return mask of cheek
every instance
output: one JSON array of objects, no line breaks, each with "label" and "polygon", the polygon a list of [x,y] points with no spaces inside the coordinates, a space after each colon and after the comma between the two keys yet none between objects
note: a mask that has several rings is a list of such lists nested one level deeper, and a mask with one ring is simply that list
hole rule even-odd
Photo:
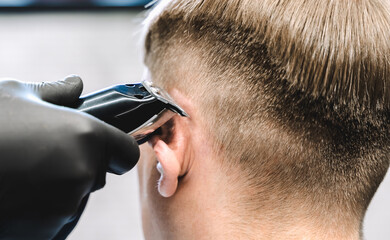
[{"label": "cheek", "polygon": [[171,235],[175,230],[170,218],[171,209],[170,204],[173,198],[163,198],[158,192],[157,185],[160,175],[156,168],[157,160],[153,150],[147,143],[140,146],[141,152],[140,160],[137,166],[139,179],[140,193],[140,199],[142,214],[143,231],[146,240],[173,239]]},{"label": "cheek", "polygon": [[140,153],[141,151],[140,159],[137,165],[139,181],[140,200],[142,212],[142,224],[146,239],[151,239],[145,235],[152,233],[153,228],[151,225],[152,221],[150,220],[154,218],[152,215],[153,211],[151,211],[149,201],[149,185],[151,181],[151,174],[155,165],[155,155],[153,150],[148,144],[144,144],[140,146]]},{"label": "cheek", "polygon": [[137,165],[139,179],[140,199],[141,206],[142,212],[142,218],[143,228],[145,239],[160,239],[161,235],[161,231],[158,224],[163,217],[160,211],[165,208],[162,205],[161,198],[157,190],[157,183],[160,176],[156,168],[157,161],[153,150],[148,144],[144,144],[140,146],[141,156],[138,164]]},{"label": "cheek", "polygon": [[156,164],[156,158],[153,150],[148,144],[144,144],[140,146],[140,153],[141,151],[140,159],[137,165],[138,174],[139,178],[139,182],[141,194],[141,197],[146,194],[145,190],[147,190],[147,184],[149,180],[148,180],[150,176],[150,173],[155,166]]}]

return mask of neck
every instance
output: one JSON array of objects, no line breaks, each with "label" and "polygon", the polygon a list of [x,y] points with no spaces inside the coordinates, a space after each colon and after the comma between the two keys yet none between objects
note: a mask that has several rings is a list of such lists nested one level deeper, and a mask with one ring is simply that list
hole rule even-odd
[{"label": "neck", "polygon": [[355,218],[346,217],[340,213],[332,213],[329,211],[323,211],[321,215],[312,211],[305,211],[302,206],[290,209],[283,208],[283,206],[272,208],[268,208],[268,210],[256,210],[257,214],[249,214],[249,216],[241,217],[241,227],[231,227],[239,230],[232,235],[236,237],[224,239],[254,239],[258,240],[262,239],[271,240],[275,239],[294,240],[300,239],[305,240],[326,240],[330,239],[351,240],[357,240],[361,239],[361,222]]},{"label": "neck", "polygon": [[283,221],[279,222],[265,223],[260,229],[257,225],[252,225],[244,231],[244,235],[249,237],[245,239],[254,239],[258,240],[263,239],[271,240],[275,239],[294,240],[300,239],[305,240],[326,240],[330,239],[349,240],[360,240],[360,233],[359,229],[350,229],[350,226],[345,226],[346,224],[335,227],[333,226],[327,226],[315,220],[311,220],[307,219],[304,220],[300,219],[290,219],[296,221],[293,223],[283,225]]},{"label": "neck", "polygon": [[[361,220],[352,214],[350,215],[342,209],[321,208],[319,203],[310,209],[307,203],[299,201],[295,204],[284,201],[275,201],[271,204],[264,203],[259,205],[264,206],[257,209],[248,210],[248,206],[243,204],[249,201],[241,196],[245,195],[236,188],[230,188],[235,184],[227,184],[223,185],[222,183],[212,184],[216,187],[207,194],[208,198],[201,204],[208,206],[201,209],[206,210],[198,213],[202,215],[204,225],[200,227],[208,231],[197,231],[203,235],[193,239],[229,239],[270,240],[276,239],[293,240],[301,239],[304,240],[327,240],[331,239],[350,240],[357,240],[361,239]],[[231,196],[240,196],[235,198]]]},{"label": "neck", "polygon": [[[256,240],[275,240],[279,239],[288,240],[327,240],[331,239],[346,240],[357,240],[361,239],[360,224],[352,221],[345,220],[336,221],[332,220],[327,222],[308,214],[290,214],[284,215],[284,218],[278,219],[275,216],[257,215],[256,218],[252,217],[245,218],[242,214],[237,215],[233,215],[231,211],[233,205],[228,206],[221,203],[220,199],[214,203],[208,202],[207,207],[201,208],[206,210],[195,213],[201,217],[194,216],[194,218],[203,220],[191,226],[195,226],[196,230],[191,229],[191,237],[185,239],[202,239],[233,240],[237,239]],[[275,208],[275,213],[279,210]]]}]

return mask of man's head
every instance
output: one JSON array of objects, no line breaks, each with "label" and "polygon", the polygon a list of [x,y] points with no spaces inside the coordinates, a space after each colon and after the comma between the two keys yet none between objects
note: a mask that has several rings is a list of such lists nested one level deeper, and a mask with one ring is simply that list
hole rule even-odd
[{"label": "man's head", "polygon": [[[211,228],[206,233],[215,234],[215,223],[221,219],[237,227],[229,233],[240,235],[251,231],[255,237],[260,232],[269,238],[280,230],[298,236],[304,227],[331,236],[356,236],[368,204],[388,169],[390,149],[390,40],[390,11],[385,1],[318,1],[218,0],[200,1],[173,0],[163,2],[150,14],[145,41],[145,62],[153,82],[170,92],[172,96],[191,115],[189,119],[176,117],[162,128],[162,135],[155,137],[152,142],[162,174],[159,184],[160,193],[171,198],[163,199],[153,195],[155,181],[159,174],[143,166],[155,166],[156,162],[151,161],[141,166],[141,181],[150,197],[145,215],[166,218],[155,229],[167,224],[162,235],[172,238],[166,231],[182,233],[190,227],[178,220],[189,219],[180,215],[190,208],[194,215],[199,214],[207,223],[189,222]],[[333,227],[334,233],[326,232]]]}]

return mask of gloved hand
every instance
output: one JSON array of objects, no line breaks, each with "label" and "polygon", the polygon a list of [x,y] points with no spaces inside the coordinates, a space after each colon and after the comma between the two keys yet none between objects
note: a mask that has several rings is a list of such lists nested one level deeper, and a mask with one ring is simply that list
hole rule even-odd
[{"label": "gloved hand", "polygon": [[62,81],[50,83],[30,84],[14,81],[0,81],[0,239],[64,239],[74,227],[86,203],[89,193],[104,187],[106,171],[118,174],[122,174],[130,170],[137,163],[139,156],[139,147],[133,138],[117,129],[108,125],[93,117],[62,106],[72,106],[77,101],[82,90],[82,80],[76,76],[71,76]]}]

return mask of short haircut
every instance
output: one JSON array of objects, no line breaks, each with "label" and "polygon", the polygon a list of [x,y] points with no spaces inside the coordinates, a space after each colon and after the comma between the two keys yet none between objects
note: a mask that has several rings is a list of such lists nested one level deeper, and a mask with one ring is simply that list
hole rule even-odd
[{"label": "short haircut", "polygon": [[[385,1],[375,1],[279,0],[173,0],[160,2],[147,21],[147,32],[145,36],[145,62],[155,75],[154,80],[167,89],[177,88],[194,101],[204,119],[204,124],[215,144],[215,150],[223,154],[223,162],[229,166],[241,168],[246,177],[247,186],[252,188],[251,201],[255,204],[274,199],[294,199],[306,201],[323,209],[342,209],[361,220],[369,203],[388,169],[390,150],[390,79],[390,13]],[[277,196],[268,200],[267,191]]]}]

